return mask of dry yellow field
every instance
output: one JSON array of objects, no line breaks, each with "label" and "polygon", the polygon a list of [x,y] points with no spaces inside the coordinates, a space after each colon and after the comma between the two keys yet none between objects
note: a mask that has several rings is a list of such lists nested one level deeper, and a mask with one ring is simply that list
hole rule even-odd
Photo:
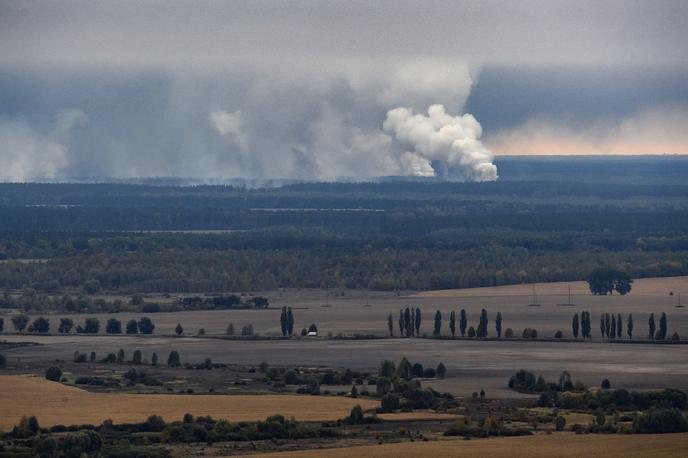
[{"label": "dry yellow field", "polygon": [[560,457],[564,458],[591,457],[608,458],[612,457],[641,458],[651,457],[656,458],[684,457],[688,455],[688,433],[660,435],[575,435],[571,433],[558,433],[550,435],[541,435],[525,437],[480,439],[467,441],[459,439],[443,440],[427,442],[411,442],[333,449],[325,449],[256,455],[250,455],[255,458],[304,457],[318,457],[347,458],[353,456],[360,458],[388,458],[454,456],[465,456],[499,458],[511,458],[518,457],[541,458]]},{"label": "dry yellow field", "polygon": [[22,415],[35,415],[43,427],[58,424],[98,424],[107,419],[112,419],[115,423],[138,422],[153,414],[161,415],[166,420],[181,419],[186,412],[196,415],[208,415],[233,421],[250,421],[261,420],[271,415],[280,414],[306,421],[334,420],[348,415],[352,407],[359,403],[364,409],[377,407],[378,403],[366,400],[337,397],[290,395],[186,395],[172,394],[150,395],[93,393],[36,377],[20,376],[0,376],[0,428],[6,430],[17,424]]}]

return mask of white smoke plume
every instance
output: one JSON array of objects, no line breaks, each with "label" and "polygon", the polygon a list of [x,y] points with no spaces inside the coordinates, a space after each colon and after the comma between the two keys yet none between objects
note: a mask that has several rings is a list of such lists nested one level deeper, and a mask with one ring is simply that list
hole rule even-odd
[{"label": "white smoke plume", "polygon": [[[462,178],[472,181],[492,181],[497,179],[497,167],[492,163],[493,155],[481,142],[482,128],[476,119],[471,115],[453,116],[447,113],[443,105],[435,104],[428,107],[428,115],[416,114],[410,109],[401,107],[390,110],[383,125],[385,132],[392,134],[399,143],[410,148],[401,158],[406,167],[405,173],[418,176],[432,176],[440,174],[450,178]],[[438,174],[433,162],[441,168]]]},{"label": "white smoke plume", "polygon": [[29,123],[22,119],[0,119],[0,175],[0,181],[13,181],[18,182],[30,180],[36,177],[47,178],[54,178],[59,176],[61,172],[69,163],[69,150],[67,145],[70,135],[75,128],[85,126],[88,122],[88,117],[81,109],[69,108],[58,112],[48,133],[42,133],[31,127]]}]

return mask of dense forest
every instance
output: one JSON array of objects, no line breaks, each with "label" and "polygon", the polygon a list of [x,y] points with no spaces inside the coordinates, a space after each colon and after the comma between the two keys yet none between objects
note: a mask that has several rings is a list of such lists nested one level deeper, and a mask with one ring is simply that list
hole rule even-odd
[{"label": "dense forest", "polygon": [[[528,282],[584,279],[596,267],[613,267],[634,277],[688,275],[688,186],[677,184],[673,174],[656,174],[653,181],[642,171],[659,167],[687,170],[687,160],[662,158],[655,160],[583,161],[583,171],[595,164],[605,167],[588,173],[590,181],[571,181],[563,170],[580,177],[575,160],[545,162],[512,160],[516,171],[494,183],[454,183],[435,180],[388,179],[369,183],[302,183],[270,188],[248,188],[237,186],[177,186],[146,184],[0,184],[0,288],[8,290],[31,289],[53,293],[87,290],[132,292],[216,292],[262,290],[286,287],[333,287],[384,290],[454,288]],[[558,181],[528,181],[517,178],[541,170],[547,177],[560,173]],[[596,176],[613,173],[615,167],[621,172],[607,184]]]}]

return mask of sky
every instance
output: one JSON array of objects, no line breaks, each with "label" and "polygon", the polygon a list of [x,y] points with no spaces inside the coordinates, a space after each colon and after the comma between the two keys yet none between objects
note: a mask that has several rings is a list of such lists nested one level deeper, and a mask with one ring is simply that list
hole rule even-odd
[{"label": "sky", "polygon": [[688,154],[688,1],[494,1],[334,1],[46,1],[0,0],[0,181],[19,181],[43,178],[176,176],[215,179],[225,178],[331,180],[392,175],[441,176],[449,179],[484,181],[497,179],[498,171],[491,161],[496,154]]}]

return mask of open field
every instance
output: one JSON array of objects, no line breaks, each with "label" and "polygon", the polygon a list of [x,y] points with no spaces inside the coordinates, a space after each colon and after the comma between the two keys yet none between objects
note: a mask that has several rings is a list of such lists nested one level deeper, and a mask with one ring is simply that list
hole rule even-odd
[{"label": "open field", "polygon": [[484,456],[494,458],[512,458],[516,456],[527,456],[532,458],[567,457],[576,458],[581,456],[606,458],[613,457],[643,458],[651,456],[657,458],[684,457],[688,448],[688,434],[646,435],[577,435],[566,433],[558,433],[551,435],[539,435],[527,437],[495,438],[476,440],[444,440],[425,442],[410,442],[334,449],[325,449],[258,455],[249,455],[253,457],[317,457],[326,456],[335,458],[355,456],[363,458],[368,457],[382,458],[456,456]]},{"label": "open field", "polygon": [[186,412],[195,415],[209,415],[215,418],[224,418],[233,421],[250,421],[263,420],[270,415],[279,414],[305,421],[333,420],[347,416],[354,405],[359,404],[365,409],[376,407],[379,403],[367,400],[337,397],[286,395],[152,395],[92,393],[73,387],[35,377],[15,376],[0,376],[0,429],[7,430],[17,424],[22,415],[35,415],[43,427],[58,424],[99,424],[110,418],[116,423],[131,423],[144,421],[149,415],[158,414],[168,421],[180,419]]},{"label": "open field", "polygon": [[[489,310],[489,334],[494,335],[494,314],[500,310],[504,317],[503,328],[512,327],[517,333],[527,326],[537,328],[541,337],[551,337],[557,328],[569,336],[571,316],[583,310],[592,311],[592,336],[599,336],[598,319],[601,312],[621,313],[625,321],[627,313],[634,313],[636,337],[646,335],[648,313],[667,312],[669,333],[676,331],[684,338],[688,335],[688,309],[675,307],[679,291],[688,291],[688,277],[637,280],[630,296],[592,296],[583,282],[570,282],[574,307],[556,305],[567,301],[569,283],[535,284],[541,307],[527,307],[532,300],[532,285],[524,285],[428,292],[408,297],[386,293],[366,294],[347,291],[344,296],[325,297],[325,291],[293,290],[268,294],[273,305],[267,310],[199,311],[149,314],[156,324],[154,336],[26,335],[4,335],[7,342],[38,342],[39,346],[16,348],[5,351],[8,361],[29,371],[35,361],[70,360],[75,350],[96,352],[99,358],[123,348],[129,356],[136,349],[142,350],[145,360],[155,351],[164,361],[170,350],[179,350],[183,362],[199,363],[209,356],[214,362],[252,366],[266,360],[271,365],[294,366],[333,366],[365,371],[375,371],[383,359],[398,361],[403,357],[432,368],[442,361],[448,369],[446,379],[425,382],[436,389],[465,396],[484,388],[490,397],[514,397],[521,396],[506,388],[507,379],[517,370],[523,368],[554,380],[563,369],[588,385],[597,387],[603,378],[610,378],[614,387],[634,389],[688,388],[688,345],[616,344],[601,343],[596,337],[592,342],[528,342],[412,339],[344,340],[305,339],[248,341],[175,337],[170,335],[179,321],[190,335],[202,326],[210,334],[222,334],[230,321],[238,329],[244,324],[253,323],[257,333],[275,335],[279,332],[279,307],[283,304],[293,306],[297,329],[314,321],[323,334],[346,332],[386,333],[386,317],[391,312],[396,317],[400,307],[421,306],[424,312],[422,331],[430,333],[433,311],[440,308],[444,317],[443,333],[448,334],[448,311],[466,307],[470,325],[475,325],[481,308]],[[118,319],[138,318],[141,314],[117,314]],[[62,315],[51,315],[53,327]],[[99,315],[102,328],[109,315]],[[72,315],[80,323],[87,315]]]},{"label": "open field", "polygon": [[[322,335],[348,333],[387,335],[387,316],[391,312],[396,322],[400,308],[419,307],[424,311],[421,332],[432,334],[432,318],[436,310],[440,310],[444,318],[443,334],[449,334],[448,321],[450,312],[466,309],[470,325],[477,325],[480,310],[484,308],[489,312],[489,333],[494,336],[494,316],[499,310],[504,318],[503,328],[511,328],[518,334],[526,327],[537,328],[540,337],[552,337],[557,330],[561,330],[565,337],[571,337],[571,320],[574,314],[584,311],[591,311],[593,340],[599,338],[598,322],[600,313],[606,312],[623,315],[624,328],[629,313],[633,314],[635,325],[635,336],[642,338],[647,334],[647,320],[651,312],[657,318],[663,312],[667,313],[669,335],[677,331],[682,338],[688,337],[688,308],[677,308],[679,293],[683,293],[683,304],[688,303],[688,277],[638,279],[634,282],[632,292],[627,295],[595,296],[590,293],[586,282],[539,283],[534,285],[540,307],[528,307],[533,301],[533,285],[529,284],[455,290],[430,291],[412,295],[397,295],[393,293],[371,293],[349,290],[296,290],[256,292],[269,298],[271,306],[264,310],[192,311],[148,314],[156,325],[155,334],[173,334],[177,323],[182,324],[186,334],[194,334],[203,327],[207,334],[225,334],[228,325],[231,321],[237,330],[252,322],[256,332],[262,335],[280,336],[280,307],[291,306],[294,310],[296,331],[315,322]],[[60,313],[50,315],[52,331],[56,330],[60,317],[70,317],[77,323],[82,322],[87,315],[100,318],[102,333],[107,319],[113,316],[124,322],[142,317],[142,313],[94,314],[75,314]],[[146,298],[147,302],[176,300],[153,295]],[[560,306],[568,301],[568,287],[571,287],[571,301],[576,306]]]},{"label": "open field", "polygon": [[200,363],[208,356],[215,362],[257,366],[263,360],[273,365],[292,366],[335,366],[367,371],[377,370],[381,361],[387,358],[398,362],[403,356],[433,368],[441,361],[447,366],[447,377],[442,380],[427,381],[427,385],[459,395],[467,395],[484,388],[490,397],[515,397],[519,395],[505,387],[509,378],[517,369],[525,368],[554,381],[564,369],[590,386],[598,386],[602,379],[609,378],[614,387],[634,389],[658,389],[669,387],[688,389],[688,345],[616,344],[552,342],[524,342],[414,339],[342,340],[237,341],[232,340],[162,337],[92,336],[73,335],[69,336],[6,336],[7,342],[34,341],[44,345],[16,348],[5,351],[9,363],[23,365],[29,371],[32,364],[39,361],[70,360],[75,350],[83,352],[96,351],[99,358],[122,347],[129,356],[136,349],[142,350],[144,359],[156,352],[164,362],[170,350],[179,350],[183,362]]}]

